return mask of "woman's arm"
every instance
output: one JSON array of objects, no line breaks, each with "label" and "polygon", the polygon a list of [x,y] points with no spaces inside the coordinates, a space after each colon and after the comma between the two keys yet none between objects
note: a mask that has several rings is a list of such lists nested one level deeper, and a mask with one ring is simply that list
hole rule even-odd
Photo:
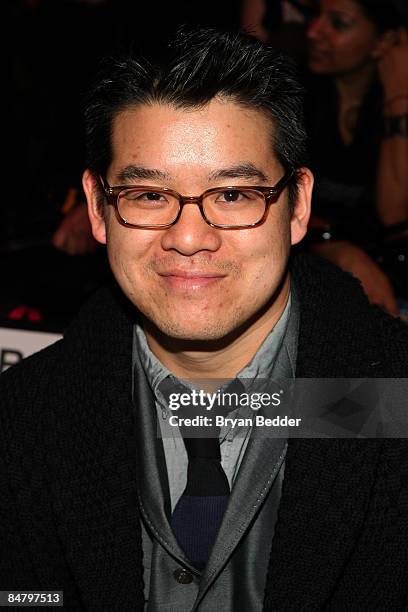
[{"label": "woman's arm", "polygon": [[345,271],[350,273],[361,282],[363,288],[370,302],[381,307],[390,314],[394,316],[399,316],[399,310],[394,292],[387,276],[375,262],[358,246],[344,240],[335,240],[312,245],[311,250],[316,254],[330,261],[338,266]]},{"label": "woman's arm", "polygon": [[379,217],[384,225],[388,226],[408,220],[408,32],[404,29],[400,29],[398,41],[386,51],[379,61],[379,74],[383,85],[385,97],[384,108],[384,118],[385,128],[380,151],[377,182],[377,209]]}]

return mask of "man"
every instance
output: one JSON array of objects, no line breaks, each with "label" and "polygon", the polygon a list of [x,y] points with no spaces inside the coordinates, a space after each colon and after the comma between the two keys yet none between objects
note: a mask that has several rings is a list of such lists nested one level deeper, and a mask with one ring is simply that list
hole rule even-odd
[{"label": "man", "polygon": [[[88,97],[85,113],[90,161],[83,180],[94,237],[107,247],[111,267],[120,288],[100,291],[84,308],[60,342],[5,373],[1,378],[2,458],[1,480],[2,538],[1,589],[64,590],[64,607],[71,611],[198,610],[203,611],[404,609],[407,602],[407,482],[407,451],[404,442],[382,440],[254,438],[244,418],[239,432],[225,424],[195,436],[188,424],[174,419],[174,400],[220,380],[250,391],[251,380],[302,377],[403,377],[407,367],[406,328],[369,305],[357,282],[337,269],[301,255],[290,260],[290,249],[304,237],[310,212],[312,175],[304,165],[305,136],[301,120],[302,93],[289,62],[258,42],[242,36],[201,30],[182,35],[161,67],[131,57],[108,63]],[[245,414],[238,405],[231,414]]]}]

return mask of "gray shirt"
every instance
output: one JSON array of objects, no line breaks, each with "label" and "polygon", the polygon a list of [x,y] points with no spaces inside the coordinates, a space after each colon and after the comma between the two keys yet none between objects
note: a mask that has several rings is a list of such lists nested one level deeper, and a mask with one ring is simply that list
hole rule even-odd
[{"label": "gray shirt", "polygon": [[[286,441],[281,439],[255,440],[250,445],[251,425],[233,426],[221,426],[220,435],[221,461],[232,491],[222,526],[207,567],[201,575],[196,569],[189,574],[194,578],[188,585],[178,583],[174,576],[181,563],[188,570],[189,562],[168,542],[166,547],[152,528],[153,513],[142,502],[142,522],[146,610],[184,611],[197,609],[201,611],[218,609],[222,595],[222,610],[261,610],[270,549],[283,478]],[[157,433],[161,438],[169,496],[169,512],[173,510],[186,485],[188,459],[179,429],[169,425],[169,409],[163,383],[171,381],[178,390],[181,385],[191,386],[188,381],[180,381],[156,359],[148,347],[143,329],[135,324],[133,357],[136,369],[143,369],[148,385],[153,392],[156,416],[142,404],[142,419],[157,423]],[[297,344],[298,309],[293,293],[278,323],[263,342],[252,361],[236,375],[249,394],[253,389],[255,379],[259,390],[259,380],[294,376]],[[239,535],[246,540],[241,546],[241,555],[231,554],[223,570],[212,571],[217,565],[217,547],[221,546],[223,526],[231,522],[222,550],[225,555],[242,510],[242,503],[248,502],[248,488],[257,489],[251,484],[255,475],[260,486],[264,475],[268,491],[256,499],[256,517],[251,527]],[[161,460],[157,453],[145,465],[150,477],[145,478],[145,498],[149,498],[148,488],[153,486],[154,472],[152,464]],[[230,416],[247,417],[253,411],[248,406],[234,409]],[[161,492],[156,488],[154,495],[155,503]],[[147,444],[144,459],[149,452]],[[251,564],[252,573],[246,567]]]}]

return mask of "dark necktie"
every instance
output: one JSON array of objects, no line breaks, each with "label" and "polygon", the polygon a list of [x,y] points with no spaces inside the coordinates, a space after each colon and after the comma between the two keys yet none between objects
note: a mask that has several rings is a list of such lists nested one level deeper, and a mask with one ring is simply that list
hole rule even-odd
[{"label": "dark necktie", "polygon": [[228,502],[230,491],[228,480],[221,464],[221,459],[219,439],[215,427],[210,434],[217,437],[200,438],[192,438],[184,437],[186,432],[184,428],[180,428],[182,433],[189,460],[188,465],[187,484],[184,492],[177,503],[171,518],[171,525],[178,542],[188,558],[197,569],[201,570],[205,567],[222,521],[222,518]]}]

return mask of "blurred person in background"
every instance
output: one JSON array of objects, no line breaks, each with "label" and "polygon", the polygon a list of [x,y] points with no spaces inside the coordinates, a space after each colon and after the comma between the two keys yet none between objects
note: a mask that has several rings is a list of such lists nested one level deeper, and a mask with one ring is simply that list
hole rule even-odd
[{"label": "blurred person in background", "polygon": [[408,6],[401,0],[320,0],[317,11],[308,28],[308,67],[313,76],[308,82],[309,95],[307,113],[312,163],[316,179],[313,203],[314,216],[309,236],[313,250],[359,278],[369,298],[393,314],[399,314],[395,293],[402,298],[407,297],[408,164],[408,36],[406,28],[408,21]]},{"label": "blurred person in background", "polygon": [[5,129],[7,146],[6,173],[7,178],[0,209],[0,253],[3,271],[0,304],[1,324],[30,325],[26,313],[33,308],[37,313],[33,325],[60,330],[77,310],[85,297],[99,284],[104,276],[104,258],[92,236],[80,182],[84,153],[79,106],[81,93],[100,55],[110,51],[117,37],[112,25],[112,11],[108,0],[96,3],[41,0],[21,0],[7,3],[3,10],[13,36],[13,44],[8,47],[9,81],[6,88],[10,93],[7,97],[11,102]]},{"label": "blurred person in background", "polygon": [[264,42],[267,42],[273,46],[288,53],[302,65],[305,61],[307,45],[306,38],[306,27],[314,8],[315,0],[242,0],[241,13],[241,27]]}]

